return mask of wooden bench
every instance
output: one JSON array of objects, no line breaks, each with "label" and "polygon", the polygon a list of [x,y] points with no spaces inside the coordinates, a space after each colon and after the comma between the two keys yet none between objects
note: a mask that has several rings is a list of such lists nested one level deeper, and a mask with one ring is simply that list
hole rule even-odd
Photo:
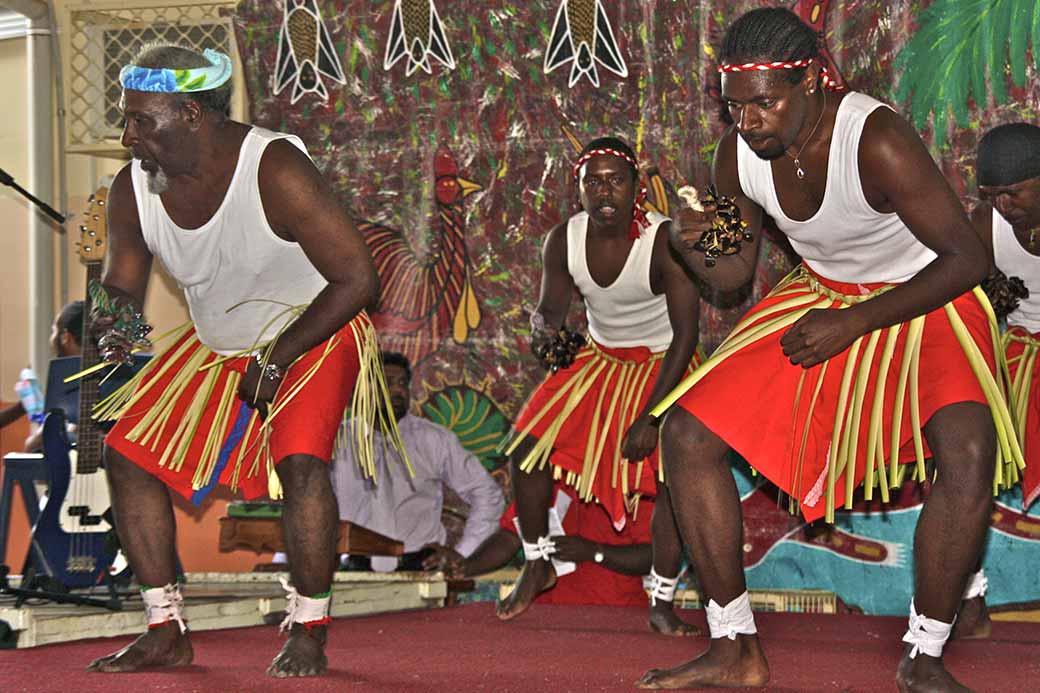
[{"label": "wooden bench", "polygon": [[[222,517],[220,522],[219,551],[226,552],[245,548],[260,552],[270,551],[275,552],[285,551],[285,543],[280,518],[264,517],[249,518],[245,517]],[[403,543],[347,521],[340,521],[336,552],[363,555],[401,556],[404,552]]]}]

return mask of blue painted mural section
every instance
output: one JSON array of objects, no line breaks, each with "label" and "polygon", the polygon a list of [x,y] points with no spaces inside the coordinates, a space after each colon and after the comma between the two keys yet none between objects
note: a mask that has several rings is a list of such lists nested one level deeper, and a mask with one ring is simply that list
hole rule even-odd
[{"label": "blue painted mural section", "polygon": [[[818,589],[835,592],[842,601],[869,614],[902,615],[906,613],[913,589],[913,535],[922,506],[871,512],[838,512],[835,529],[864,546],[884,548],[881,561],[877,555],[861,559],[842,554],[823,545],[815,545],[798,539],[798,522],[792,522],[792,537],[778,540],[757,563],[747,568],[748,587],[752,589]],[[983,567],[989,580],[987,603],[992,605],[1040,601],[1040,582],[1035,573],[1035,566],[1040,565],[1040,503],[1027,514],[1021,514],[1021,490],[1017,487],[1001,494],[994,508],[994,523],[989,532]],[[745,506],[752,493],[761,493],[761,479],[752,476],[743,462],[734,465],[734,475]],[[750,539],[754,539],[756,528],[752,520],[745,525]]]}]

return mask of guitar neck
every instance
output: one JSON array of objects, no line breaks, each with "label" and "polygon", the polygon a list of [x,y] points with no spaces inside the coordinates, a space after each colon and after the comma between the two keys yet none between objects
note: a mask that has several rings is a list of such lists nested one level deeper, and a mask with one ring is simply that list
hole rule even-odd
[{"label": "guitar neck", "polygon": [[[99,383],[105,371],[81,379],[79,395],[79,417],[77,437],[77,473],[93,473],[99,468],[102,460],[103,432],[92,418],[91,413],[99,398]],[[82,337],[81,371],[100,363],[99,350],[95,341],[88,333],[90,312],[92,307],[89,291],[85,292],[84,323]],[[87,286],[93,281],[100,281],[102,270],[102,262],[86,262]]]}]

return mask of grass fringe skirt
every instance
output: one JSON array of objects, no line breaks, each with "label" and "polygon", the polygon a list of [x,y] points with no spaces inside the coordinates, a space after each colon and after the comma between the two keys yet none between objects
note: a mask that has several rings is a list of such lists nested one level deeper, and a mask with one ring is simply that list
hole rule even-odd
[{"label": "grass fringe skirt", "polygon": [[[855,489],[862,483],[865,499],[871,500],[876,489],[884,503],[889,501],[889,489],[901,485],[905,472],[904,462],[912,462],[914,478],[926,477],[925,459],[930,456],[920,429],[940,407],[960,401],[980,401],[989,407],[999,442],[994,472],[994,490],[1015,484],[1025,463],[1007,400],[1006,372],[996,320],[988,300],[979,288],[928,314],[861,336],[844,352],[809,370],[793,365],[783,356],[778,340],[789,327],[813,309],[841,310],[891,289],[892,285],[841,284],[820,278],[803,265],[782,280],[766,298],[750,311],[706,362],[676,387],[652,412],[659,417],[675,403],[692,413],[790,496],[792,513],[799,506],[808,521],[821,516],[833,523],[836,503],[851,509]],[[821,496],[826,499],[822,511],[817,504]]]},{"label": "grass fringe skirt", "polygon": [[1040,391],[1035,386],[1037,372],[1036,363],[1040,345],[1037,336],[1018,326],[1010,326],[1003,336],[1003,342],[1010,384],[1009,403],[1017,433],[1017,438],[1024,456],[1032,456],[1033,460],[1027,466],[1023,476],[1023,510],[1027,509],[1040,495]]},{"label": "grass fringe skirt", "polygon": [[[526,472],[551,466],[554,478],[574,488],[579,500],[602,504],[617,527],[623,526],[626,514],[637,513],[639,497],[656,495],[656,479],[660,473],[657,450],[648,458],[632,464],[621,456],[621,443],[629,427],[645,407],[666,352],[651,353],[646,347],[610,348],[591,341],[578,353],[571,367],[549,375],[532,395],[514,424],[514,433],[505,446],[506,454],[513,454],[525,438],[535,438],[533,448],[520,463],[520,469]],[[702,360],[698,353],[688,372]]]},{"label": "grass fringe skirt", "polygon": [[[331,337],[299,358],[288,370],[264,420],[236,395],[251,353],[269,354],[280,333],[271,341],[229,356],[215,353],[200,343],[190,322],[163,336],[173,341],[169,348],[149,361],[129,382],[96,405],[93,415],[96,421],[118,421],[106,442],[196,502],[219,480],[253,498],[265,492],[272,498],[281,498],[281,487],[273,466],[287,454],[310,454],[329,461],[333,444],[350,445],[366,476],[374,476],[373,426],[393,433],[388,437],[406,463],[383,375],[377,336],[366,314],[362,313]],[[339,426],[347,411],[360,426]],[[272,442],[272,432],[278,427],[288,431]],[[298,316],[306,306],[297,306],[286,310]],[[342,439],[348,429],[355,432],[349,440]]]}]

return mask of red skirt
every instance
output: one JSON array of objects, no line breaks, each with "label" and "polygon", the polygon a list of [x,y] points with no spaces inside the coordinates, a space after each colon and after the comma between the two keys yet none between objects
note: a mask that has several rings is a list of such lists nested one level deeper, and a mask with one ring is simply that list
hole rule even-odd
[{"label": "red skirt", "polygon": [[[330,461],[344,412],[351,403],[355,386],[372,387],[368,380],[381,381],[381,368],[372,373],[372,356],[378,361],[378,350],[368,318],[363,312],[329,339],[301,356],[288,370],[264,421],[236,395],[239,382],[251,357],[225,357],[211,351],[199,341],[193,326],[185,327],[170,347],[150,361],[138,376],[104,402],[94,416],[100,420],[119,419],[105,439],[106,444],[167,484],[172,490],[198,503],[217,481],[242,492],[245,498],[281,494],[276,475],[271,475],[274,465],[290,455],[303,454]],[[368,371],[358,383],[362,371]]]},{"label": "red skirt", "polygon": [[[647,347],[611,348],[591,342],[579,352],[571,367],[548,375],[532,395],[514,424],[517,435],[506,452],[512,452],[527,434],[538,440],[532,452],[520,465],[525,472],[551,464],[555,478],[575,488],[579,499],[600,504],[618,528],[624,525],[626,516],[634,511],[640,497],[655,496],[659,465],[657,448],[646,460],[630,463],[621,456],[621,446],[625,433],[646,405],[665,354],[651,352]],[[700,357],[695,355],[690,371],[700,363]]]},{"label": "red skirt", "polygon": [[691,413],[748,461],[756,469],[796,501],[807,522],[824,516],[831,522],[835,506],[851,507],[854,490],[863,482],[868,500],[877,486],[883,502],[888,502],[888,489],[901,483],[904,471],[900,463],[916,461],[916,476],[924,478],[924,459],[932,456],[920,430],[937,410],[957,402],[979,402],[991,408],[1000,443],[996,480],[1005,481],[1011,468],[1022,463],[1004,397],[1002,380],[994,376],[999,338],[989,305],[980,291],[966,293],[945,306],[909,322],[870,333],[824,363],[806,370],[789,362],[779,343],[789,326],[811,309],[840,309],[889,289],[891,285],[841,283],[823,279],[802,265],[750,311],[711,358],[662,402],[662,408],[674,402]]},{"label": "red skirt", "polygon": [[1040,350],[1040,334],[1031,334],[1022,327],[1010,326],[1004,336],[1005,354],[1009,372],[1010,386],[1009,404],[1015,421],[1019,442],[1027,462],[1022,478],[1023,506],[1024,511],[1040,496],[1040,388],[1035,387],[1038,370],[1036,366],[1037,355]]},{"label": "red skirt", "polygon": [[[555,587],[538,595],[534,602],[541,604],[565,604],[631,606],[646,606],[648,601],[642,577],[617,573],[593,562],[580,562],[573,572],[559,577]],[[653,499],[646,499],[641,503],[636,514],[620,531],[615,528],[607,512],[598,504],[584,502],[576,498],[573,489],[557,481],[554,492],[568,494],[572,499],[562,520],[563,530],[570,536],[579,536],[596,543],[614,546],[627,546],[639,544],[651,544],[651,520],[653,509]],[[515,503],[510,505],[500,519],[501,529],[517,534],[513,520],[516,516]]]}]

